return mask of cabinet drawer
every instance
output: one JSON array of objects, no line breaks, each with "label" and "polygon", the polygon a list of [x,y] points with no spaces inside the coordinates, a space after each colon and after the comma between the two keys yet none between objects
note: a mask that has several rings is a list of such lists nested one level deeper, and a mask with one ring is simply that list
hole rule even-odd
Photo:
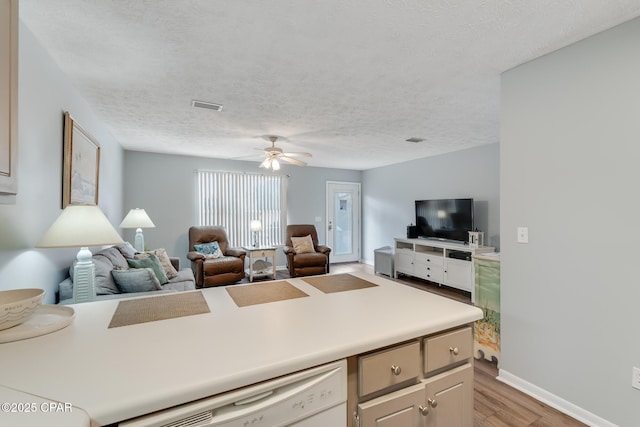
[{"label": "cabinet drawer", "polygon": [[430,253],[425,253],[415,252],[415,261],[422,262],[428,264],[442,266],[444,265],[444,260],[443,256],[439,255],[435,255]]},{"label": "cabinet drawer", "polygon": [[251,253],[251,257],[253,258],[257,258],[272,257],[275,255],[274,251],[270,250],[266,250],[262,251],[254,251]]},{"label": "cabinet drawer", "polygon": [[453,331],[424,339],[424,372],[430,372],[442,368],[454,363],[468,359],[472,356],[472,334],[471,327],[467,327]]},{"label": "cabinet drawer", "polygon": [[414,275],[427,280],[438,283],[443,283],[444,279],[444,270],[442,266],[420,263],[416,262],[414,265]]},{"label": "cabinet drawer", "polygon": [[420,345],[417,341],[360,357],[359,362],[359,395],[364,396],[372,393],[417,377],[420,375]]}]

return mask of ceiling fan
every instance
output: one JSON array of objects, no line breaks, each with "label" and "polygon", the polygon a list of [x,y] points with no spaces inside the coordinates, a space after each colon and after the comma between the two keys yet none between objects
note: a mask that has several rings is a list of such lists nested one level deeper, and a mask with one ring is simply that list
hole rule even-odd
[{"label": "ceiling fan", "polygon": [[261,168],[276,170],[280,170],[280,161],[288,162],[289,163],[300,166],[306,166],[307,163],[292,157],[311,157],[311,153],[301,152],[285,152],[280,148],[275,146],[275,142],[278,140],[278,136],[269,135],[264,137],[271,141],[271,147],[267,147],[263,149],[267,156],[265,160],[260,165]]}]

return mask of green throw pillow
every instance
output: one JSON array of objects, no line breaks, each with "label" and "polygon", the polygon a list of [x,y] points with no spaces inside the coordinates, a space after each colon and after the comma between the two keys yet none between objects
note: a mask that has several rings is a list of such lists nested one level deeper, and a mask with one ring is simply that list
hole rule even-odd
[{"label": "green throw pillow", "polygon": [[166,284],[168,280],[167,276],[158,257],[154,254],[144,254],[149,256],[139,259],[127,259],[127,262],[130,268],[151,268],[155,274],[160,284]]},{"label": "green throw pillow", "polygon": [[154,272],[151,268],[131,268],[133,269],[121,270],[114,269],[111,273],[117,286],[122,293],[145,292],[159,290],[163,290]]}]

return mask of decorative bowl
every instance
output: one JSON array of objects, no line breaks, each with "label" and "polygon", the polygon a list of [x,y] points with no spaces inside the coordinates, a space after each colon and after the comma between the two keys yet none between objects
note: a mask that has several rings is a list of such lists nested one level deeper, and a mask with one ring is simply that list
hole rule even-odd
[{"label": "decorative bowl", "polygon": [[45,293],[44,289],[32,288],[20,289],[0,291],[0,330],[8,329],[26,321],[40,305]]}]

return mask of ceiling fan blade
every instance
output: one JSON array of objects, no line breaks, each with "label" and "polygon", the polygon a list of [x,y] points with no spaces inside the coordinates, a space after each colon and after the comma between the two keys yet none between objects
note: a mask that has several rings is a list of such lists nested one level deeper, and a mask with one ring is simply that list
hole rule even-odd
[{"label": "ceiling fan blade", "polygon": [[286,153],[281,153],[286,156],[305,157],[312,157],[312,155],[311,153],[303,152],[284,152]]},{"label": "ceiling fan blade", "polygon": [[278,157],[279,160],[294,164],[300,166],[305,166],[308,164],[304,162],[297,159],[292,158],[282,155]]},{"label": "ceiling fan blade", "polygon": [[261,157],[261,155],[259,154],[256,154],[252,155],[240,156],[231,158],[227,158],[227,160],[237,160],[249,158]]}]

